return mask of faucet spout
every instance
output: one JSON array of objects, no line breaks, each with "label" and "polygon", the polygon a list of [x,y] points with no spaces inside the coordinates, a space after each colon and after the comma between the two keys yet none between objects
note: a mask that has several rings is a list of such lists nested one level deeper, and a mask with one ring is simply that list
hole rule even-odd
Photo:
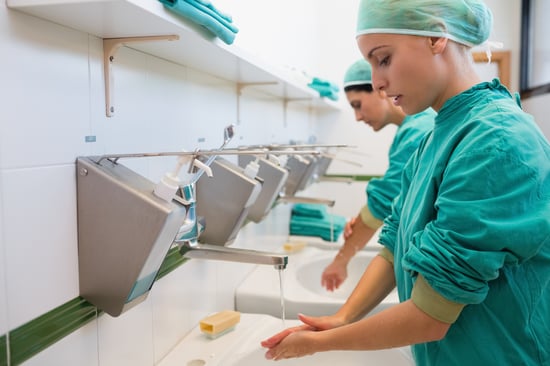
[{"label": "faucet spout", "polygon": [[307,197],[299,196],[290,196],[280,195],[278,200],[282,202],[295,203],[305,203],[322,204],[331,207],[333,207],[335,203],[335,200],[326,199],[320,198]]},{"label": "faucet spout", "polygon": [[268,265],[272,265],[277,269],[285,269],[288,263],[288,255],[258,251],[245,249],[231,248],[216,245],[200,244],[194,243],[187,241],[176,241],[180,248],[180,253],[186,258],[191,258],[215,260]]}]

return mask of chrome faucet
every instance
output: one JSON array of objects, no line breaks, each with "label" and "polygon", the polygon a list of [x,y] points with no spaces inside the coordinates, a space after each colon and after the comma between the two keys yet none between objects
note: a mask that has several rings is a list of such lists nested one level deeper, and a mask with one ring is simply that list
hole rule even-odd
[{"label": "chrome faucet", "polygon": [[182,257],[189,258],[215,260],[267,265],[272,265],[277,269],[285,269],[288,263],[288,256],[286,255],[245,249],[233,248],[215,245],[202,244],[194,243],[190,241],[182,241],[176,240],[175,243],[178,244]]},{"label": "chrome faucet", "polygon": [[322,204],[331,207],[333,207],[335,203],[335,200],[326,199],[300,196],[285,196],[284,194],[280,194],[278,200],[282,202],[293,203],[303,203]]},{"label": "chrome faucet", "polygon": [[224,247],[226,246],[203,244],[199,244],[198,239],[205,226],[196,215],[195,204],[196,206],[195,192],[195,188],[194,184],[188,184],[180,188],[179,196],[187,206],[187,216],[176,237],[175,244],[178,245],[180,254],[186,258],[190,258],[216,260],[247,263],[272,265],[277,269],[285,269],[288,262],[288,256],[279,254],[259,251]]}]

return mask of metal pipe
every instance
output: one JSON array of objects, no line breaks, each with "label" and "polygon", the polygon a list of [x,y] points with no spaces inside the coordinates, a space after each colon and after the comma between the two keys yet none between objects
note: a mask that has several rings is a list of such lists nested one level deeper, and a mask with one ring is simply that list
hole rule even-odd
[{"label": "metal pipe", "polygon": [[277,269],[285,269],[288,263],[288,256],[280,254],[245,249],[233,248],[222,246],[203,244],[193,244],[189,241],[174,241],[180,248],[180,252],[184,258],[189,258],[213,260],[268,265],[272,265]]},{"label": "metal pipe", "polygon": [[326,205],[330,207],[333,207],[335,203],[335,200],[308,197],[298,196],[290,196],[280,195],[278,199],[278,200],[282,202],[295,203],[308,203],[321,204]]},{"label": "metal pipe", "polygon": [[269,144],[265,145],[253,145],[248,147],[257,148],[264,148],[270,151],[284,149],[301,149],[324,148],[347,148],[354,147],[344,144]]},{"label": "metal pipe", "polygon": [[186,151],[164,152],[138,153],[116,154],[107,154],[95,157],[98,159],[96,163],[101,163],[101,161],[105,159],[114,160],[115,164],[118,159],[125,158],[161,157],[162,156],[199,156],[222,155],[264,155],[268,154],[275,155],[320,155],[321,153],[315,150],[287,151],[275,151],[275,152],[263,150],[219,149],[214,150],[199,150],[190,152]]}]

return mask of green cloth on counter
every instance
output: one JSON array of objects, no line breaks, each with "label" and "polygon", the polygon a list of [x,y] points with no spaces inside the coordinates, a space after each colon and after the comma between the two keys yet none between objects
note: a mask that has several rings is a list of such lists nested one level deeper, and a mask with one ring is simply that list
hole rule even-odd
[{"label": "green cloth on counter", "polygon": [[291,235],[320,237],[324,240],[333,242],[337,240],[342,233],[346,223],[346,219],[342,216],[327,213],[326,206],[319,204],[297,204],[293,207],[290,221],[289,230]]}]

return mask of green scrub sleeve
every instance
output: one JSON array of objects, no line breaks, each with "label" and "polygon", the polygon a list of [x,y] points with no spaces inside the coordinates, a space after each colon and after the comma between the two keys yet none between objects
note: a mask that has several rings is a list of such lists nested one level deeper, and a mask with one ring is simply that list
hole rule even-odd
[{"label": "green scrub sleeve", "polygon": [[368,227],[375,230],[382,226],[383,222],[374,216],[370,211],[367,204],[361,208],[360,212],[360,216],[363,223]]},{"label": "green scrub sleeve", "polygon": [[[412,290],[411,299],[418,308],[430,316],[440,321],[451,324],[455,322],[465,305],[447,300],[433,289],[426,281],[422,275],[419,275]],[[378,254],[389,262],[393,267],[394,261],[394,257],[390,250],[384,247]]]},{"label": "green scrub sleeve", "polygon": [[455,322],[460,314],[465,305],[448,300],[435,291],[427,282],[423,276],[419,274],[412,290],[411,299],[414,304],[421,310],[433,318],[443,322],[451,324]]},{"label": "green scrub sleeve", "polygon": [[393,201],[400,191],[401,187],[401,177],[404,166],[416,150],[427,133],[433,129],[434,123],[435,113],[431,108],[427,110],[412,116],[407,116],[397,130],[389,150],[388,157],[389,165],[383,177],[371,179],[366,187],[367,203],[370,213],[376,218],[383,221],[392,211],[391,206]]}]

